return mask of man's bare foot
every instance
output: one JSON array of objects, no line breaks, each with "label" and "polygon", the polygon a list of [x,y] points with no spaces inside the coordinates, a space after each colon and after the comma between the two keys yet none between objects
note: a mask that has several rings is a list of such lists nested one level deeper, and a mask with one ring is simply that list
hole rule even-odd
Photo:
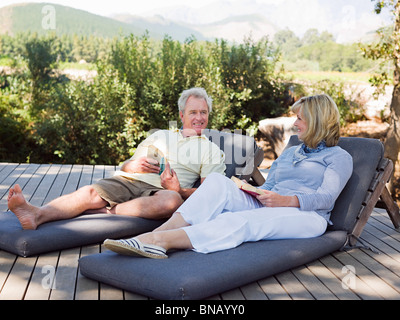
[{"label": "man's bare foot", "polygon": [[39,209],[33,206],[26,201],[22,193],[22,190],[18,184],[14,188],[10,188],[8,199],[8,207],[17,217],[20,222],[23,229],[30,230],[35,230],[37,227],[36,218],[37,210]]}]

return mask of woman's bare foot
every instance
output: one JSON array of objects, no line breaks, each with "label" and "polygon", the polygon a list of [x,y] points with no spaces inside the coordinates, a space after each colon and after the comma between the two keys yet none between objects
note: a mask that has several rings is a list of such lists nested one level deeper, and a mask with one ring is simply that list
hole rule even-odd
[{"label": "woman's bare foot", "polygon": [[21,187],[17,184],[14,188],[10,188],[8,199],[8,207],[17,217],[20,222],[23,229],[29,230],[33,230],[37,229],[36,217],[38,208],[33,206],[26,201],[22,193]]}]

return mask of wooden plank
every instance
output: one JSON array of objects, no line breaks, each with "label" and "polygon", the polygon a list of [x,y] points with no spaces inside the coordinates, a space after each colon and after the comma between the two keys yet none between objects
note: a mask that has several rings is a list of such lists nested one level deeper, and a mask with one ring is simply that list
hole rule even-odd
[{"label": "wooden plank", "polygon": [[[22,164],[12,169],[14,170],[10,172],[6,176],[2,176],[0,172],[0,176],[1,183],[0,188],[0,197],[1,199],[4,195],[8,195],[8,191],[10,187],[14,185],[19,178],[21,177],[30,178],[29,169],[34,169],[33,173],[37,169],[38,165],[36,165]],[[28,174],[25,174],[25,172],[28,172]],[[20,181],[19,184],[21,185]]]},{"label": "wooden plank", "polygon": [[[387,268],[379,262],[361,250],[353,250],[349,252],[350,255],[363,265],[370,270],[392,288],[398,292],[394,293],[392,299],[400,298],[400,279],[399,275],[398,275]],[[379,256],[377,253],[373,255]]]},{"label": "wooden plank", "polygon": [[100,283],[100,300],[111,300],[109,301],[116,300],[123,300],[124,298],[124,294],[123,290],[116,288],[104,283]]},{"label": "wooden plank", "polygon": [[[400,233],[395,229],[385,210],[375,209],[367,223],[361,237],[364,242],[382,252],[378,255],[366,249],[358,249],[347,252],[338,252],[293,270],[237,288],[213,297],[229,300],[236,299],[332,299],[337,298],[341,300],[356,299],[400,299]],[[60,255],[56,252],[29,258],[21,258],[0,250],[0,299],[9,299],[44,300],[49,298],[53,300],[66,299],[89,300],[106,299],[147,300],[148,298],[140,295],[97,283],[80,275],[78,271],[78,260],[80,256],[99,252],[99,245],[89,248],[91,246],[62,251]],[[115,166],[51,165],[21,165],[0,163],[0,180],[8,184],[0,183],[0,208],[5,205],[9,186],[15,183],[22,185],[26,198],[37,205],[42,205],[63,194],[70,193],[82,186],[87,185],[114,174]],[[342,270],[345,265],[353,265],[356,270],[355,289],[346,289],[342,287],[342,281],[346,275]],[[50,272],[45,272],[46,266],[55,268],[56,286],[54,290],[46,286]],[[1,197],[1,190],[5,191]]]},{"label": "wooden plank", "polygon": [[[99,284],[98,282],[85,277],[79,272],[78,273],[77,278],[77,282],[75,296],[75,300],[99,300]],[[91,245],[82,247],[81,253],[81,257],[93,254],[99,253],[100,249],[100,245]]]},{"label": "wooden plank", "polygon": [[61,251],[57,269],[55,274],[56,280],[56,288],[51,291],[50,300],[74,300],[75,294],[75,289],[76,281],[78,270],[78,261],[80,253],[80,248],[75,248]]},{"label": "wooden plank", "polygon": [[274,276],[258,281],[259,284],[262,289],[267,296],[269,300],[291,300],[291,298]]},{"label": "wooden plank", "polygon": [[253,282],[240,288],[242,293],[246,300],[268,300],[268,298],[258,283],[259,282]]},{"label": "wooden plank", "polygon": [[69,176],[63,191],[62,190],[62,194],[69,194],[77,190],[78,188],[81,175],[83,167],[82,165],[73,165]]},{"label": "wooden plank", "polygon": [[94,167],[91,184],[93,184],[104,178],[105,170],[105,166],[103,165],[97,165]]},{"label": "wooden plank", "polygon": [[0,183],[3,183],[4,179],[5,179],[20,165],[18,164],[12,164],[6,163],[8,164],[2,164],[2,169],[0,173]]},{"label": "wooden plank", "polygon": [[41,180],[30,200],[30,203],[35,206],[42,206],[44,203],[46,197],[60,169],[60,165],[54,165],[50,166],[45,174]]},{"label": "wooden plank", "polygon": [[113,176],[115,172],[115,171],[119,169],[119,167],[113,166],[112,166],[108,165],[110,166],[105,166],[104,169],[104,178],[108,178]]},{"label": "wooden plank", "polygon": [[310,293],[314,299],[319,300],[337,300],[337,298],[319,279],[312,274],[310,270],[306,267],[301,267],[291,270],[296,277]]},{"label": "wooden plank", "polygon": [[360,300],[360,298],[350,290],[343,288],[342,283],[342,279],[337,278],[334,273],[330,270],[318,260],[307,265],[308,269],[332,292],[339,300]]},{"label": "wooden plank", "polygon": [[294,275],[291,271],[286,271],[275,276],[276,278],[284,289],[290,296],[292,299],[297,300],[313,300],[313,297],[307,290],[303,285]]},{"label": "wooden plank", "polygon": [[89,185],[92,183],[93,172],[94,168],[92,165],[84,165],[83,168],[81,178],[79,182],[78,188]]},{"label": "wooden plank", "polygon": [[36,191],[37,188],[44,177],[50,168],[52,166],[48,165],[40,165],[36,171],[22,189],[26,200],[30,202],[34,201],[34,200],[33,196]]},{"label": "wooden plank", "polygon": [[62,195],[65,187],[71,173],[72,165],[63,165],[60,169],[58,173],[56,178],[51,186],[45,199],[43,204],[46,204]]},{"label": "wooden plank", "polygon": [[239,288],[235,288],[237,289],[233,289],[220,294],[221,298],[224,300],[245,300],[245,298]]},{"label": "wooden plank", "polygon": [[[1,176],[1,171],[7,167],[8,165],[12,165],[11,163],[1,162],[0,163],[0,178]],[[1,182],[1,177],[0,179],[0,184]],[[14,164],[15,166],[15,163]]]},{"label": "wooden plank", "polygon": [[400,276],[400,260],[399,253],[391,247],[386,244],[375,236],[367,232],[363,232],[363,240],[364,240],[376,248],[380,250],[381,253],[378,255],[373,253],[369,250],[362,250],[367,254],[373,259],[374,259],[387,268],[392,272]]},{"label": "wooden plank", "polygon": [[362,236],[362,240],[365,240],[367,243],[376,248],[380,251],[392,257],[396,260],[400,262],[399,250],[397,250],[399,245],[395,242],[388,236],[383,234],[375,228],[370,229],[370,226],[367,226],[364,231]]},{"label": "wooden plank", "polygon": [[149,298],[139,294],[131,292],[125,291],[124,292],[124,300],[149,300]]},{"label": "wooden plank", "polygon": [[[397,292],[390,286],[370,270],[358,261],[352,257],[349,253],[345,252],[339,252],[333,254],[336,258],[342,262],[345,266],[352,266],[355,270],[356,278],[361,280],[374,291],[370,291],[370,294],[372,294],[374,299],[377,299],[381,297],[384,299],[394,299],[399,296]],[[358,287],[358,281],[356,285]]]},{"label": "wooden plank", "polygon": [[[386,235],[393,239],[393,240],[390,241],[395,245],[393,246],[399,248],[400,240],[400,234],[397,229],[393,229],[393,226],[389,226],[385,223],[382,223],[379,219],[375,219],[376,218],[371,218],[366,227],[366,230],[372,230],[372,227],[373,228],[377,229],[382,236]],[[374,233],[375,231],[376,230],[372,231]]]},{"label": "wooden plank", "polygon": [[23,299],[31,277],[32,271],[34,267],[38,257],[34,257],[26,258],[18,257],[4,285],[0,294],[0,300],[21,300]]},{"label": "wooden plank", "polygon": [[9,190],[10,187],[16,184],[18,184],[23,188],[35,173],[39,167],[39,165],[28,165],[25,171],[18,176],[17,174],[15,175],[12,173],[9,175],[10,179],[6,179],[2,181],[1,188],[2,192],[0,192],[0,212],[7,211],[8,207],[7,198],[8,198]]},{"label": "wooden plank", "polygon": [[24,300],[48,300],[50,296],[52,290],[57,288],[56,273],[57,266],[59,257],[59,252],[50,252],[52,253],[43,254],[39,256],[30,282]]},{"label": "wooden plank", "polygon": [[0,250],[0,295],[4,285],[7,280],[12,269],[17,258],[16,256],[10,253]]},{"label": "wooden plank", "polygon": [[[364,300],[380,300],[384,299],[380,296],[373,290],[363,282],[363,281],[356,277],[355,280],[355,285],[353,289],[348,287],[344,290],[349,290],[351,291]],[[345,282],[345,278],[348,274],[344,272],[343,266],[344,267],[346,266],[343,264],[332,255],[326,256],[319,260],[335,275],[335,276]]]}]

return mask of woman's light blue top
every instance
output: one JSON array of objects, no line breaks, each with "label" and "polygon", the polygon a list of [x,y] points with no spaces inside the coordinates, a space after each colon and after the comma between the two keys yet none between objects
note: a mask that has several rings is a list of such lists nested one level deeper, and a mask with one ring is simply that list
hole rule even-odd
[{"label": "woman's light blue top", "polygon": [[296,196],[299,200],[301,210],[308,211],[315,211],[324,218],[331,224],[330,219],[331,212],[334,206],[335,202],[351,175],[353,170],[353,160],[349,153],[338,146],[332,147],[327,147],[323,141],[316,149],[309,149],[303,144],[299,146],[295,146],[287,149],[281,155],[272,165],[265,183],[259,188],[272,191],[284,196]]}]

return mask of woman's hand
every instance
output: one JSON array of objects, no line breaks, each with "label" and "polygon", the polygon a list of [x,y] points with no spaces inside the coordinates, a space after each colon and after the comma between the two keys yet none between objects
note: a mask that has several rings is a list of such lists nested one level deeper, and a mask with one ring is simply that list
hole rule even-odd
[{"label": "woman's hand", "polygon": [[297,196],[282,196],[275,192],[264,190],[263,189],[264,194],[256,197],[265,207],[295,207],[299,208],[300,206]]}]

